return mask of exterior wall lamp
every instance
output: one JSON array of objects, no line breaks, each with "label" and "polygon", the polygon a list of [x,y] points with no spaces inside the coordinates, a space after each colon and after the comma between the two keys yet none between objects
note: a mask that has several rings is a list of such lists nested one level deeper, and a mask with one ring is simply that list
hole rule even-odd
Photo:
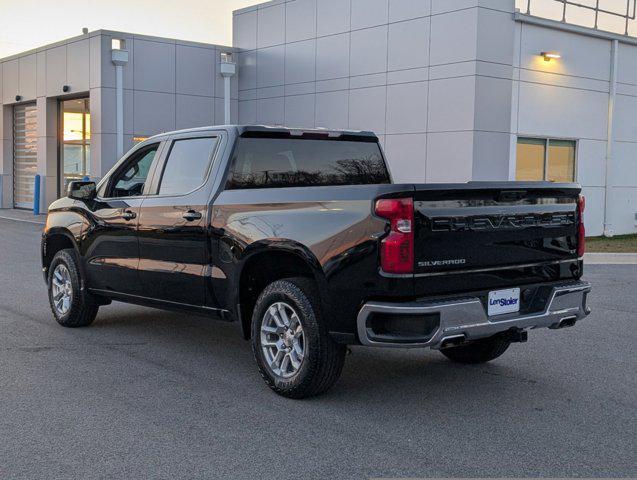
[{"label": "exterior wall lamp", "polygon": [[541,55],[544,59],[544,61],[548,62],[552,60],[552,59],[557,60],[561,58],[561,54],[557,52],[549,51],[545,51],[547,52],[541,52]]}]

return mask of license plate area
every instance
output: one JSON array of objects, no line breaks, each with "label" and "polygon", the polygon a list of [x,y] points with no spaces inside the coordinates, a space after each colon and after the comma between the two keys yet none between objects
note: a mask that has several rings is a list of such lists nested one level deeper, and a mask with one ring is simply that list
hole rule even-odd
[{"label": "license plate area", "polygon": [[488,297],[488,305],[487,303],[488,316],[495,316],[509,313],[518,312],[520,309],[520,288],[512,288],[514,289],[509,289],[490,291]]}]

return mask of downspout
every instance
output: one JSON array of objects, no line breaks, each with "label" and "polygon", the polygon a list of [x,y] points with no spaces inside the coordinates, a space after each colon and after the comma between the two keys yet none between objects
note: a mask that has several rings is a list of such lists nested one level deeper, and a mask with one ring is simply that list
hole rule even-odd
[{"label": "downspout", "polygon": [[121,158],[123,154],[123,102],[123,65],[119,64],[116,64],[116,135],[116,153],[117,159]]},{"label": "downspout", "polygon": [[605,173],[604,217],[604,224],[603,235],[611,238],[614,234],[610,217],[609,205],[610,201],[611,177],[611,173],[613,149],[613,126],[615,103],[616,96],[617,78],[618,52],[619,48],[618,40],[612,40],[610,72],[610,82],[608,107],[607,134]]},{"label": "downspout", "polygon": [[231,76],[224,76],[224,124],[229,125],[231,122],[231,101],[230,97],[231,95]]},{"label": "downspout", "polygon": [[115,66],[116,72],[116,150],[117,160],[123,156],[124,136],[123,88],[123,66],[127,64],[128,60],[128,51],[124,49],[125,45],[124,40],[117,40],[119,41],[114,41],[112,51],[112,61]]},{"label": "downspout", "polygon": [[236,74],[236,65],[233,61],[232,57],[232,53],[222,52],[221,55],[221,60],[219,66],[219,70],[224,79],[224,125],[231,125],[231,78]]}]

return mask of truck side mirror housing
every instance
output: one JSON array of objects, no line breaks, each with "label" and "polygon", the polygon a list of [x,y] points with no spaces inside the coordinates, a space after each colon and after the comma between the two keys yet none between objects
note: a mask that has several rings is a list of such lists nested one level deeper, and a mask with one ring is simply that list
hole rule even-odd
[{"label": "truck side mirror housing", "polygon": [[87,201],[94,199],[96,195],[96,186],[95,182],[89,181],[71,181],[68,186],[67,195],[69,198],[78,200]]}]

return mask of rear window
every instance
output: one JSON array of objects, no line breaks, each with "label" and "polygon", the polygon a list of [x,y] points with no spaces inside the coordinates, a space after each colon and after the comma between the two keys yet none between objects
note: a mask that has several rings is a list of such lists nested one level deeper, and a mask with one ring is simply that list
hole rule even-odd
[{"label": "rear window", "polygon": [[159,194],[179,195],[189,193],[203,184],[205,180],[212,153],[217,141],[216,137],[206,137],[178,140],[174,141],[163,172],[159,189]]},{"label": "rear window", "polygon": [[366,142],[337,140],[274,138],[240,138],[236,147],[226,189],[273,188],[311,186],[374,184],[384,184],[391,182],[378,144],[374,142]]}]

